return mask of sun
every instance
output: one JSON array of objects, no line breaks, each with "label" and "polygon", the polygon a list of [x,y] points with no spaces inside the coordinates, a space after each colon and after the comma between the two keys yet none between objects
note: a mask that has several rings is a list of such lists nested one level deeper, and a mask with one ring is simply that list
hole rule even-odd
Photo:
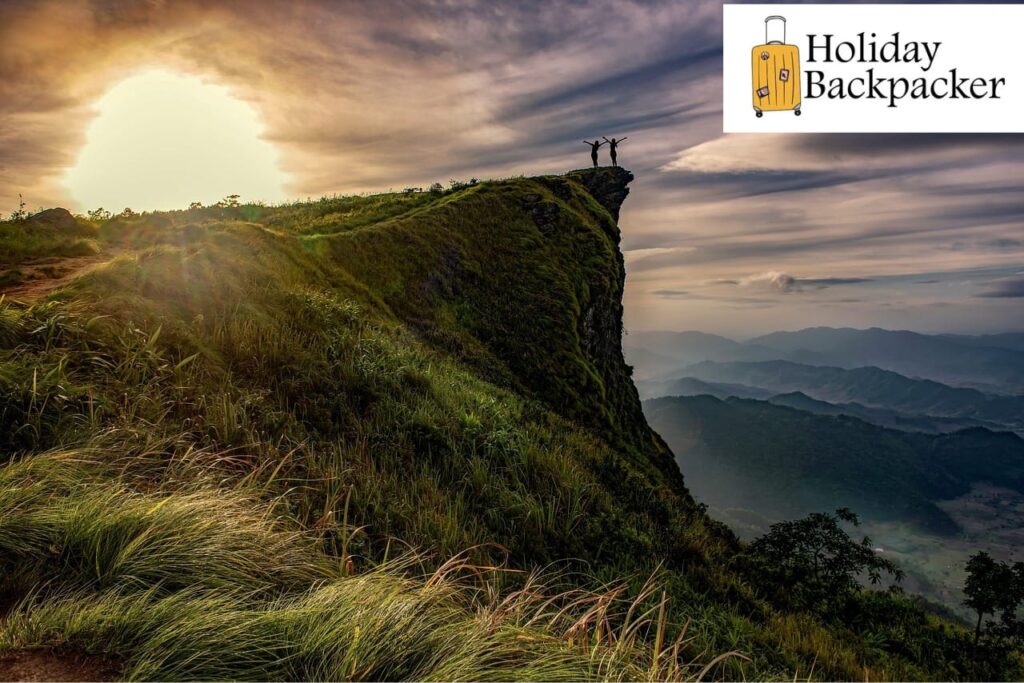
[{"label": "sun", "polygon": [[74,166],[66,173],[65,184],[73,199],[84,209],[104,208],[116,212],[128,206],[134,210],[161,210],[187,207],[192,202],[212,203],[230,194],[239,194],[244,201],[282,202],[287,176],[279,169],[275,148],[263,138],[258,115],[251,105],[237,98],[226,89],[190,75],[156,70],[135,74],[112,87],[96,104],[98,114],[86,132],[86,142]]}]

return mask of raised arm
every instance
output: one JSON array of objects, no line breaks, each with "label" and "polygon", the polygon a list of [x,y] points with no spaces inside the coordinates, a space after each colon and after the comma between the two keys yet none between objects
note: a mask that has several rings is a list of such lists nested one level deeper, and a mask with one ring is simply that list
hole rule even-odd
[{"label": "raised arm", "polygon": [[605,142],[610,144],[610,140],[606,137],[602,136],[602,138]]},{"label": "raised arm", "polygon": [[624,142],[627,138],[628,137],[624,137],[618,140],[619,143]]},{"label": "raised arm", "polygon": [[583,144],[592,145],[592,143],[585,140],[582,140]]}]

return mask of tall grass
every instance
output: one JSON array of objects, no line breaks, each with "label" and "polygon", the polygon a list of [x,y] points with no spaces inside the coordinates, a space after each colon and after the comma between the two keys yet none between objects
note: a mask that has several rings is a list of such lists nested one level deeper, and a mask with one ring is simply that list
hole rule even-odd
[{"label": "tall grass", "polygon": [[[29,307],[0,300],[0,586],[22,605],[0,629],[0,648],[69,647],[116,656],[134,678],[305,678],[656,679],[723,678],[856,677],[937,674],[922,657],[859,646],[859,636],[797,614],[782,620],[728,564],[739,546],[687,496],[659,441],[647,430],[615,345],[621,272],[610,218],[581,189],[558,178],[486,183],[448,193],[341,198],[281,207],[217,207],[107,221],[98,231],[111,260]],[[524,208],[542,201],[557,207],[557,230],[545,236]]]},{"label": "tall grass", "polygon": [[[185,489],[137,491],[146,482],[133,475],[114,479],[117,459],[100,452],[64,452],[39,455],[0,469],[0,553],[5,565],[3,589],[26,595],[0,629],[0,649],[69,648],[116,658],[128,679],[363,680],[498,680],[683,679],[701,670],[679,663],[683,634],[666,644],[664,601],[648,607],[654,584],[629,601],[623,586],[600,592],[548,590],[536,576],[528,578],[516,592],[502,592],[496,579],[504,569],[476,566],[461,555],[425,576],[416,572],[426,559],[411,553],[359,573],[318,550],[314,534],[299,532],[272,518],[272,510],[240,490],[211,488],[198,479]],[[652,650],[648,636],[652,630],[659,634]]]},{"label": "tall grass", "polygon": [[371,573],[337,580],[303,594],[257,604],[246,595],[187,591],[160,597],[154,592],[72,594],[51,598],[36,607],[27,603],[10,616],[0,640],[0,648],[74,648],[94,654],[105,653],[123,662],[125,679],[145,680],[679,680],[705,673],[700,667],[680,667],[670,656],[657,657],[634,642],[607,644],[577,621],[568,633],[539,623],[545,610],[529,601],[504,600],[500,606],[473,604],[458,586],[434,580],[411,579],[379,569]]},{"label": "tall grass", "polygon": [[58,228],[45,223],[37,223],[31,217],[25,220],[14,220],[0,221],[0,269],[13,268],[31,259],[93,255],[99,252],[96,227],[87,221],[77,219],[70,228]]},{"label": "tall grass", "polygon": [[98,480],[96,472],[105,466],[90,461],[105,454],[70,451],[31,458],[0,468],[0,564],[5,570],[5,581],[20,584],[6,588],[25,590],[42,583],[57,582],[63,585],[103,588],[115,585],[148,587],[158,586],[167,592],[187,587],[226,588],[252,593],[299,588],[332,575],[330,566],[298,532],[284,530],[274,523],[271,510],[251,497],[222,489],[191,487],[173,492],[146,493],[115,480]]}]

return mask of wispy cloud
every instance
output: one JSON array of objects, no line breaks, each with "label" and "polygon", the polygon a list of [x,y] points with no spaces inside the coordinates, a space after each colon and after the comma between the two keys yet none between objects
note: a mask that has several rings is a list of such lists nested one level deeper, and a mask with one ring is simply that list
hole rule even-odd
[{"label": "wispy cloud", "polygon": [[135,69],[160,67],[199,75],[226,86],[256,108],[291,180],[289,193],[300,196],[422,185],[436,180],[555,172],[588,164],[583,136],[627,134],[620,158],[638,177],[621,216],[627,267],[627,324],[633,328],[702,327],[737,334],[814,324],[893,325],[949,330],[999,329],[1024,316],[1013,276],[1024,264],[1024,136],[944,135],[721,135],[721,7],[719,2],[582,0],[567,3],[434,0],[383,0],[367,3],[178,0],[174,2],[109,2],[102,0],[25,0],[0,4],[0,211],[9,211],[22,191],[32,206],[67,203],[60,177],[78,156],[96,99]]},{"label": "wispy cloud", "polygon": [[[155,66],[195,73],[227,86],[258,109],[266,125],[266,138],[279,146],[294,195],[373,190],[459,177],[558,171],[587,161],[579,138],[631,132],[622,154],[625,161],[651,152],[665,156],[679,140],[642,132],[685,128],[717,111],[710,96],[719,73],[719,6],[715,3],[623,3],[604,0],[568,4],[533,1],[497,3],[395,0],[368,3],[237,1],[103,2],[96,0],[41,0],[0,4],[0,202],[8,202],[21,190],[42,202],[66,201],[58,180],[76,154],[91,116],[90,106],[108,88],[133,70]],[[703,94],[673,87],[681,74]]]},{"label": "wispy cloud", "polygon": [[803,292],[809,289],[824,289],[832,286],[856,284],[870,282],[870,278],[848,277],[799,278],[787,273],[775,271],[768,271],[746,277],[738,281],[718,281],[725,283],[736,282],[739,286],[750,287],[765,287],[786,294]]},{"label": "wispy cloud", "polygon": [[989,289],[975,295],[978,297],[983,298],[1024,298],[1024,276],[1018,278],[1010,279],[994,282]]}]

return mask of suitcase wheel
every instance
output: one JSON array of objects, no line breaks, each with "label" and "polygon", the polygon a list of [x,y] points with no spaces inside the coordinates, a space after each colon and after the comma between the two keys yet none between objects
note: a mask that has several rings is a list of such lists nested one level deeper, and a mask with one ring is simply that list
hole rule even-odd
[{"label": "suitcase wheel", "polygon": [[756,116],[757,118],[761,118],[763,115],[764,114],[760,111],[756,111]]},{"label": "suitcase wheel", "polygon": [[795,115],[798,116],[802,115],[801,114],[801,110],[800,109],[796,109],[795,111]]}]

